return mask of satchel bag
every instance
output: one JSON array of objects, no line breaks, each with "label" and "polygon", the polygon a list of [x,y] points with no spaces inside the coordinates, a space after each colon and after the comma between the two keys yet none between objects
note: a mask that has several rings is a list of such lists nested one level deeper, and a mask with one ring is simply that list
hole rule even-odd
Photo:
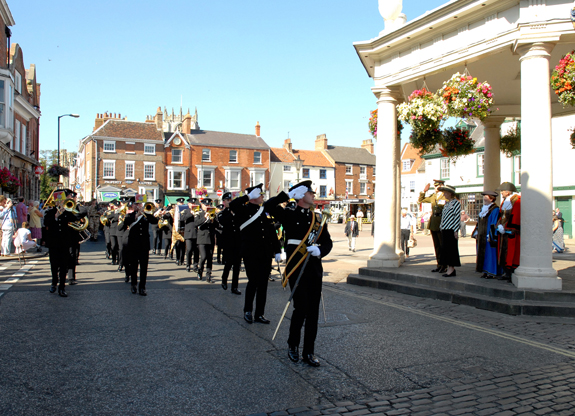
[{"label": "satchel bag", "polygon": [[410,248],[415,248],[417,245],[417,240],[414,238],[410,238],[407,243],[407,247]]}]

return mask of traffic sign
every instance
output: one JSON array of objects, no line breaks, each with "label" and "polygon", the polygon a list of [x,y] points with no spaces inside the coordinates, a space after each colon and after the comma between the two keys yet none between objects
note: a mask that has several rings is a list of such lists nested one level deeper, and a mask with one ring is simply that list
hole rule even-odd
[{"label": "traffic sign", "polygon": [[78,183],[75,187],[76,189],[80,189],[81,187]]},{"label": "traffic sign", "polygon": [[219,198],[221,198],[223,196],[224,192],[222,189],[218,189],[217,192],[218,199]]},{"label": "traffic sign", "polygon": [[35,174],[40,175],[42,175],[44,172],[44,170],[42,166],[36,166],[35,169]]}]

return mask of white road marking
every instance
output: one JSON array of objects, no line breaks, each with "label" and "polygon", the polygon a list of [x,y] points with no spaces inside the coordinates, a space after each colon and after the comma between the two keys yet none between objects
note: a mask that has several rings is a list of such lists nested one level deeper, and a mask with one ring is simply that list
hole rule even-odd
[{"label": "white road marking", "polygon": [[[6,290],[10,289],[13,285],[19,281],[21,276],[23,276],[35,266],[38,261],[34,260],[29,262],[24,266],[22,267],[9,278],[5,281],[0,284],[0,295],[2,295]],[[9,267],[18,263],[14,262],[11,262],[0,268],[0,271],[5,270]]]}]

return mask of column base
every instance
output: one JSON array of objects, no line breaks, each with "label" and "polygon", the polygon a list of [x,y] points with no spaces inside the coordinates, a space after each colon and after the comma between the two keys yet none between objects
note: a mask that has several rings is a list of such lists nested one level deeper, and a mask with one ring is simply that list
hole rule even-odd
[{"label": "column base", "polygon": [[377,268],[400,267],[403,261],[403,256],[398,254],[399,253],[387,254],[375,253],[370,256],[367,263],[367,267]]},{"label": "column base", "polygon": [[512,283],[519,289],[549,290],[554,291],[558,291],[562,290],[562,279],[557,276],[557,272],[554,268],[549,269],[522,267],[516,269],[512,276]]}]

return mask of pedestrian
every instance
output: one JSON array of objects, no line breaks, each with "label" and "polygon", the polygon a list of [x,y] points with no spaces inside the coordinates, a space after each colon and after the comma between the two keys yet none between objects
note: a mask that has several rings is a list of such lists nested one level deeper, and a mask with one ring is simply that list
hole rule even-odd
[{"label": "pedestrian", "polygon": [[[267,294],[268,279],[271,271],[271,260],[274,254],[277,261],[281,261],[281,248],[273,224],[266,215],[270,201],[263,205],[263,183],[255,186],[248,188],[243,196],[237,198],[230,202],[230,209],[234,214],[240,231],[241,253],[243,259],[248,280],[245,293],[244,320],[250,324],[255,322],[267,324],[271,322],[264,317]],[[254,318],[253,309],[254,298],[256,303]]]},{"label": "pedestrian", "polygon": [[[321,214],[313,212],[314,197],[315,193],[311,187],[312,182],[308,180],[297,184],[289,189],[289,196],[282,191],[275,199],[272,215],[281,222],[285,232],[287,241],[286,254],[288,260],[284,273],[293,293],[293,304],[294,308],[290,324],[288,342],[288,356],[291,361],[298,362],[300,358],[299,349],[302,328],[305,323],[302,357],[302,361],[313,367],[317,367],[321,365],[315,354],[315,342],[317,335],[320,302],[322,297],[322,287],[323,269],[321,259],[330,253],[333,245],[328,229],[327,221],[321,230],[320,225],[322,221]],[[289,198],[294,198],[297,202],[295,209],[282,208],[280,204]],[[301,273],[301,278],[296,288],[296,281]],[[302,272],[302,263],[307,265]],[[305,255],[309,260],[304,263]]]},{"label": "pedestrian", "polygon": [[215,211],[212,206],[212,199],[208,198],[205,198],[200,201],[201,207],[195,220],[194,219],[194,224],[197,228],[197,241],[200,257],[197,274],[199,280],[202,280],[204,271],[205,269],[206,277],[206,281],[209,283],[213,283],[212,273],[214,244],[215,240],[215,230],[217,223],[215,216]]},{"label": "pedestrian", "polygon": [[444,273],[446,270],[446,266],[440,262],[441,246],[442,242],[441,237],[442,234],[440,230],[441,218],[443,209],[447,201],[443,194],[439,189],[446,181],[434,179],[435,194],[434,193],[428,197],[425,196],[430,187],[429,182],[420,194],[418,201],[420,203],[430,203],[432,207],[432,212],[430,216],[428,229],[430,230],[432,237],[437,263],[437,267],[431,271],[433,272]]},{"label": "pedestrian", "polygon": [[17,205],[16,204],[17,224],[17,228],[20,228],[22,223],[23,222],[28,220],[28,210],[24,201],[24,197],[19,197],[18,200],[19,201]]},{"label": "pedestrian", "polygon": [[408,213],[406,208],[403,208],[401,212],[400,223],[400,228],[401,232],[400,239],[400,244],[401,248],[404,252],[406,257],[409,257],[409,251],[410,249],[408,243],[411,237],[411,233],[415,234],[415,221],[412,215]]},{"label": "pedestrian", "polygon": [[222,197],[222,202],[224,206],[223,210],[218,214],[218,223],[222,232],[217,240],[222,244],[224,268],[222,274],[222,289],[227,290],[228,275],[232,270],[231,294],[241,295],[241,291],[238,288],[241,263],[240,249],[241,245],[239,229],[233,213],[229,207],[232,197],[231,192],[226,192]]},{"label": "pedestrian", "polygon": [[39,209],[39,201],[31,201],[31,207],[29,210],[30,221],[29,224],[31,234],[31,238],[36,240],[38,243],[37,251],[41,253],[40,243],[42,239],[42,219],[44,215]]},{"label": "pedestrian", "polygon": [[442,211],[440,227],[441,237],[441,255],[440,264],[447,267],[446,272],[441,276],[446,277],[456,277],[455,267],[461,267],[458,246],[458,234],[460,223],[461,204],[455,197],[456,195],[455,188],[449,185],[443,185],[438,188],[438,191],[442,192],[447,202]]},{"label": "pedestrian", "polygon": [[355,252],[356,239],[359,234],[358,224],[355,219],[355,216],[352,214],[350,218],[345,227],[344,232],[348,239],[348,250],[354,252]]},{"label": "pedestrian", "polygon": [[[161,253],[162,249],[162,240],[163,232],[159,228],[158,222],[156,222],[151,224],[152,238],[153,243],[152,246],[152,253],[155,255]],[[153,215],[158,218],[162,211],[161,207],[162,200],[157,198],[154,202],[154,211]]]},{"label": "pedestrian", "polygon": [[32,240],[31,232],[28,228],[29,224],[26,221],[22,223],[22,227],[17,230],[13,236],[15,249],[16,254],[25,253],[28,249],[37,247],[37,243],[33,238]]},{"label": "pedestrian", "polygon": [[2,235],[1,256],[9,256],[11,252],[12,244],[12,237],[15,232],[17,228],[17,217],[16,210],[11,199],[7,199],[4,206],[5,208],[0,214],[0,218],[2,221]]},{"label": "pedestrian", "polygon": [[517,191],[515,185],[509,182],[505,182],[500,185],[498,189],[501,195],[504,199],[501,205],[500,214],[497,225],[498,234],[498,254],[499,264],[505,274],[498,279],[511,281],[511,276],[515,269],[519,266],[520,258],[520,239],[521,217],[521,198]]},{"label": "pedestrian", "polygon": [[565,251],[564,236],[564,232],[562,224],[564,220],[560,219],[556,214],[553,217],[553,230],[552,228],[553,234],[552,245],[555,253],[562,253]]},{"label": "pedestrian", "polygon": [[357,220],[359,228],[359,231],[362,231],[364,214],[361,208],[359,208],[357,212]]},{"label": "pedestrian", "polygon": [[460,233],[462,238],[466,237],[466,225],[470,218],[468,214],[467,215],[464,209],[463,211],[462,209],[461,214]]},{"label": "pedestrian", "polygon": [[118,241],[118,229],[119,211],[120,203],[118,199],[115,199],[110,202],[111,209],[108,211],[107,216],[109,225],[110,247],[111,253],[112,265],[118,265],[119,242]]},{"label": "pedestrian", "polygon": [[483,199],[483,205],[479,215],[478,222],[471,236],[476,238],[476,271],[482,273],[481,278],[491,279],[501,275],[501,269],[498,264],[497,257],[497,235],[496,226],[499,214],[499,208],[495,202],[499,193],[492,191],[486,191],[482,193]]}]

